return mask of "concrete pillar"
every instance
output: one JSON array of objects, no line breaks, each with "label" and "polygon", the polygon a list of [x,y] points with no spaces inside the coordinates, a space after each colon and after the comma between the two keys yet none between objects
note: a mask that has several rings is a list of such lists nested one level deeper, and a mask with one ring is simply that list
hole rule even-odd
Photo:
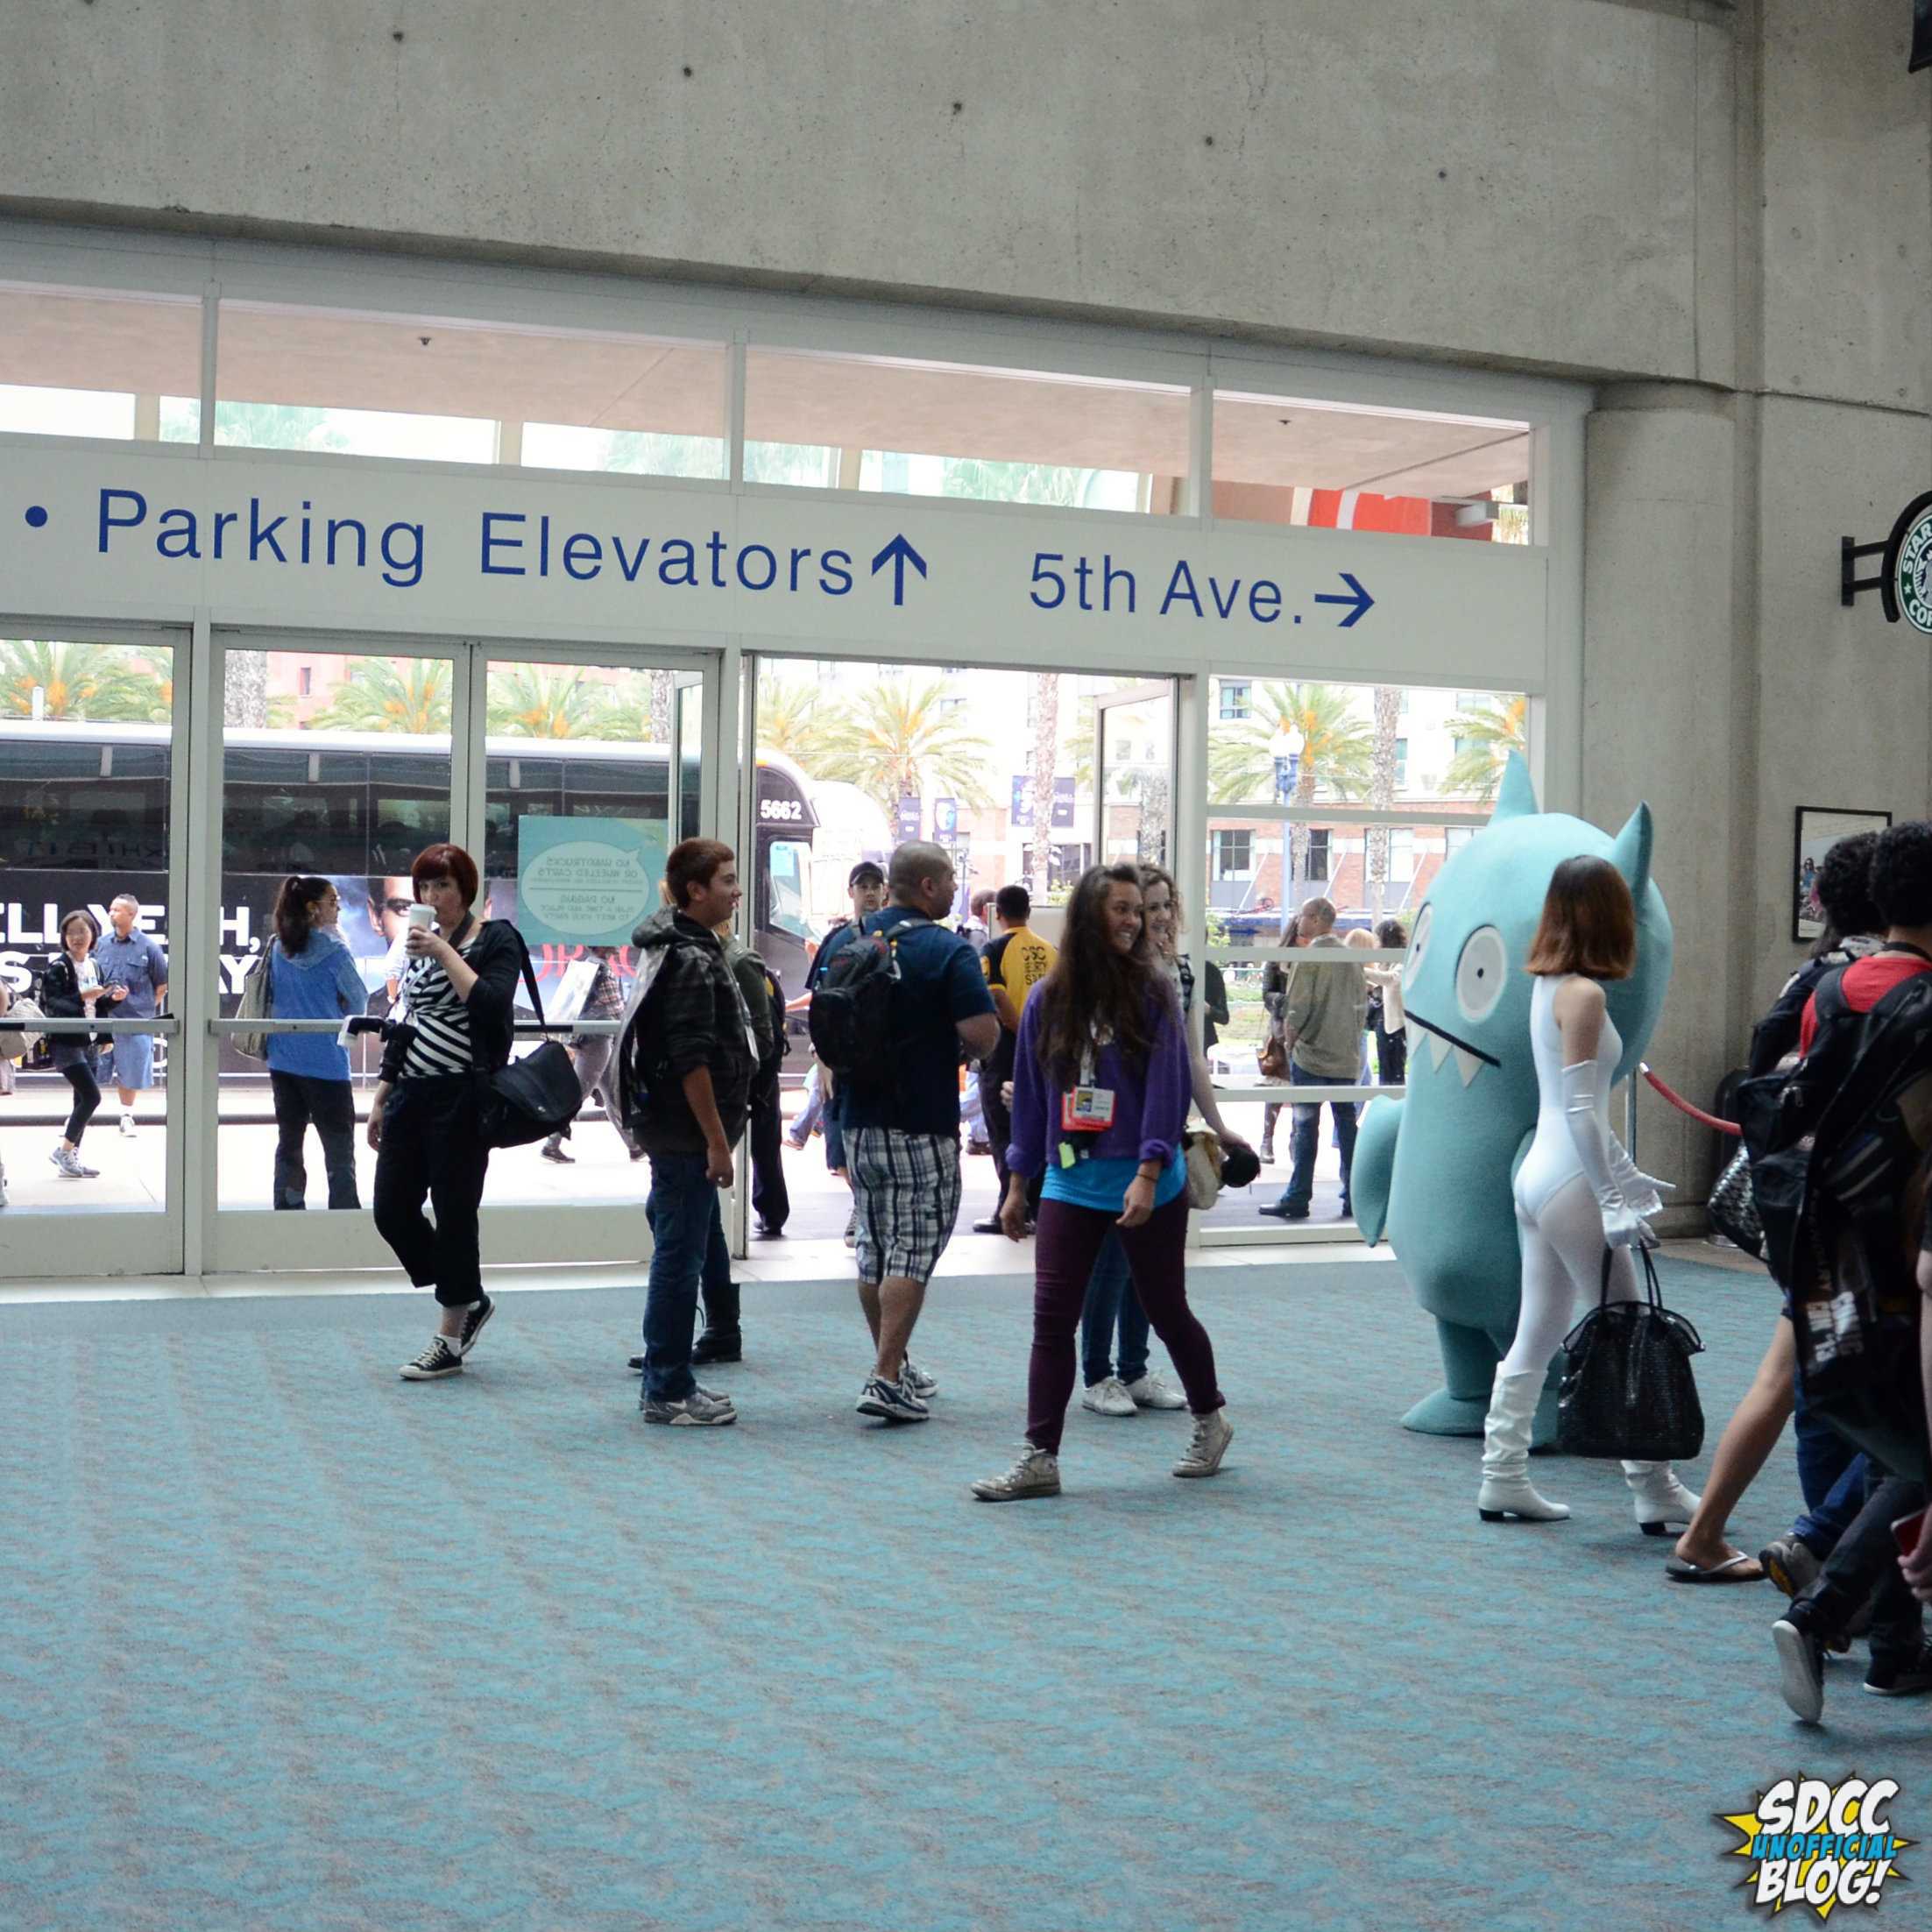
[{"label": "concrete pillar", "polygon": [[[1733,815],[1744,794],[1735,780],[1750,761],[1749,722],[1739,718],[1733,689],[1737,644],[1734,618],[1735,407],[1729,395],[1695,385],[1638,383],[1606,387],[1586,426],[1582,816],[1614,832],[1641,800],[1650,803],[1656,823],[1654,874],[1671,910],[1677,944],[1671,995],[1646,1057],[1670,1085],[1702,1105],[1744,1045],[1740,1016],[1729,1010]],[[1712,1136],[1645,1089],[1640,1092],[1638,1160],[1647,1171],[1677,1183],[1676,1204],[1702,1202],[1713,1173]]]}]

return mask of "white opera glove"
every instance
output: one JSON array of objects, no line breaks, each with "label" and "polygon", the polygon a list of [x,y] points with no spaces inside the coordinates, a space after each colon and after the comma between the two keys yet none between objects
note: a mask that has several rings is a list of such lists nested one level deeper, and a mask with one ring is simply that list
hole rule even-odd
[{"label": "white opera glove", "polygon": [[1627,1199],[1612,1169],[1610,1137],[1602,1123],[1597,1105],[1600,1070],[1595,1060],[1563,1067],[1561,1079],[1565,1118],[1582,1170],[1596,1197],[1602,1213],[1606,1242],[1611,1249],[1655,1246],[1658,1239],[1644,1221],[1640,1205]]},{"label": "white opera glove", "polygon": [[1660,1191],[1675,1191],[1674,1184],[1649,1175],[1639,1169],[1619,1139],[1613,1134],[1610,1136],[1611,1171],[1624,1199],[1645,1216],[1660,1212],[1663,1206]]}]

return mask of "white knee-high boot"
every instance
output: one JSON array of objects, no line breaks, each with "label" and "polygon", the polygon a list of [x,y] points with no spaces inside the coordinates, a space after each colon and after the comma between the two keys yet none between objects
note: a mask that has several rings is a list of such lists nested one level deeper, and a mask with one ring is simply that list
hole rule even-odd
[{"label": "white knee-high boot", "polygon": [[1635,1518],[1640,1530],[1646,1535],[1660,1536],[1668,1533],[1670,1525],[1687,1525],[1702,1499],[1680,1483],[1671,1463],[1625,1461],[1621,1464],[1632,1496]]},{"label": "white knee-high boot", "polygon": [[1498,1521],[1510,1515],[1531,1521],[1554,1521],[1569,1518],[1568,1506],[1545,1499],[1532,1488],[1526,1475],[1532,1421],[1546,1379],[1542,1371],[1510,1374],[1499,1364],[1493,1384],[1491,1402],[1485,1424],[1482,1483],[1477,1500],[1480,1516],[1486,1521]]}]

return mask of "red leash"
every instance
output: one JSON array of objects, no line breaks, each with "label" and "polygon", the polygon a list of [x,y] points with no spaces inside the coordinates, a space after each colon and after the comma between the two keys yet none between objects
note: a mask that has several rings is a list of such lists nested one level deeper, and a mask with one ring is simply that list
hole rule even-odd
[{"label": "red leash", "polygon": [[1686,1100],[1664,1081],[1645,1063],[1640,1069],[1647,1081],[1664,1099],[1684,1114],[1702,1124],[1723,1134],[1735,1137],[1741,1137],[1741,1128],[1736,1123],[1716,1117]]}]

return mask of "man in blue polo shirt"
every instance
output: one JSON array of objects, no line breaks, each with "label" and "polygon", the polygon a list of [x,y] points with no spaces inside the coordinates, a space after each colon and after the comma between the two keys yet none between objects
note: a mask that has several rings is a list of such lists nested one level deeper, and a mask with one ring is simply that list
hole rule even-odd
[{"label": "man in blue polo shirt", "polygon": [[[110,932],[97,943],[95,957],[112,1002],[98,1009],[103,1017],[130,1019],[156,1016],[167,992],[168,966],[166,954],[156,940],[139,928],[140,903],[131,893],[117,895],[110,907]],[[133,1109],[137,1093],[152,1086],[153,1037],[143,1032],[114,1033],[102,1058],[118,1091],[120,1133],[131,1137],[137,1132]]]},{"label": "man in blue polo shirt", "polygon": [[905,1423],[927,1419],[935,1382],[915,1369],[905,1352],[924,1302],[926,1284],[952,1232],[960,1201],[959,1071],[962,1057],[982,1059],[997,1045],[1000,1022],[972,946],[941,924],[954,898],[954,872],[949,854],[935,845],[914,841],[895,851],[888,870],[888,904],[829,942],[824,958],[859,931],[901,936],[895,947],[900,979],[893,992],[890,1079],[874,1085],[850,1081],[839,1101],[848,1171],[856,1200],[858,1293],[877,1350],[874,1367],[857,1404],[858,1412]]}]

